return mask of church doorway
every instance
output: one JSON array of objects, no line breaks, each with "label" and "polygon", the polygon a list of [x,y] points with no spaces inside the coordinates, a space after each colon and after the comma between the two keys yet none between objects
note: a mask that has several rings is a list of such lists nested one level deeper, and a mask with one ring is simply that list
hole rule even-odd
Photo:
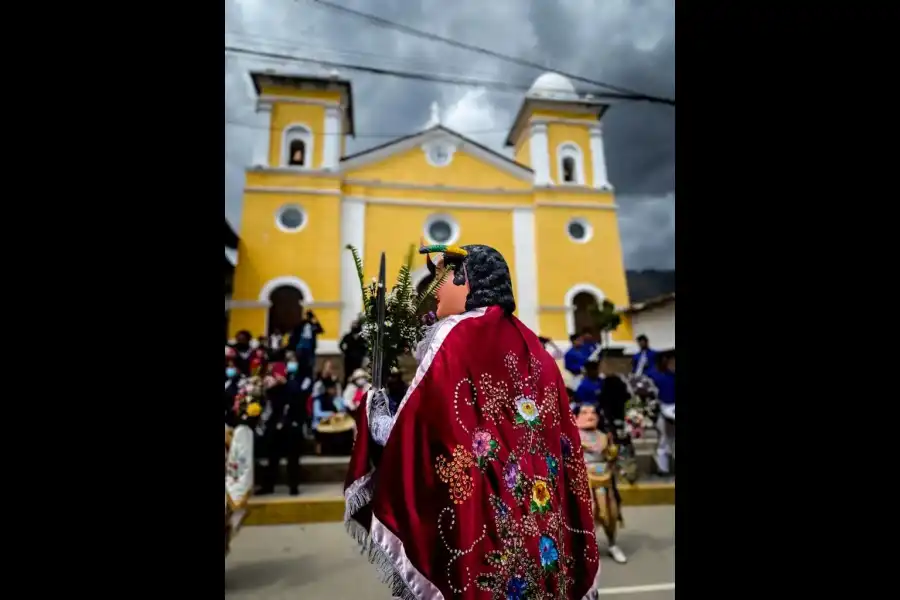
[{"label": "church doorway", "polygon": [[598,333],[593,315],[595,311],[599,310],[599,304],[596,296],[588,292],[580,292],[573,297],[574,329],[570,334],[579,334],[587,328],[597,340],[599,338]]},{"label": "church doorway", "polygon": [[268,315],[268,335],[272,334],[275,329],[284,334],[288,334],[302,321],[303,307],[303,296],[301,291],[292,286],[281,286],[272,291],[269,298],[270,304]]}]

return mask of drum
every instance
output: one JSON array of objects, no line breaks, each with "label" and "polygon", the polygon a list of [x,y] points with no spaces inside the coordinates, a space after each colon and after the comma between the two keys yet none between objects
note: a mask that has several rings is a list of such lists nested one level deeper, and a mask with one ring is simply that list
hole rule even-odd
[{"label": "drum", "polygon": [[339,413],[321,421],[316,427],[315,436],[319,446],[320,455],[350,455],[353,446],[355,433],[355,420],[349,414]]}]

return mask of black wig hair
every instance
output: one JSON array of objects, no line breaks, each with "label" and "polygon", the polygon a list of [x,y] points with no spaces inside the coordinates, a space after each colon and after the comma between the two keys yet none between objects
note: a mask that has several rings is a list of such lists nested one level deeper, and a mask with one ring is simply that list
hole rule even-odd
[{"label": "black wig hair", "polygon": [[469,245],[461,247],[468,252],[466,257],[458,259],[459,264],[454,267],[453,285],[464,285],[468,281],[469,289],[465,307],[466,311],[493,306],[500,306],[508,314],[512,314],[516,307],[508,265],[503,257],[496,249],[483,245]]}]

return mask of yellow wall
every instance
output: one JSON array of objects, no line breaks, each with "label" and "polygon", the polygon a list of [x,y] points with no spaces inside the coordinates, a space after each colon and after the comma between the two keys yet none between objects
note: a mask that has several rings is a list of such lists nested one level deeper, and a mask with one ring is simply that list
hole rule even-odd
[{"label": "yellow wall", "polygon": [[349,170],[346,174],[347,179],[370,180],[420,185],[439,185],[493,189],[500,188],[525,191],[531,189],[531,183],[516,177],[459,150],[455,152],[451,164],[442,168],[436,168],[429,165],[422,148],[415,148],[404,153],[390,157],[380,162]]},{"label": "yellow wall", "polygon": [[519,163],[531,167],[530,158],[530,139],[528,136],[522,135],[515,146],[514,151],[514,158]]},{"label": "yellow wall", "polygon": [[[246,193],[244,200],[240,243],[238,251],[239,261],[235,270],[233,300],[256,301],[264,285],[272,279],[284,276],[297,276],[310,287],[314,302],[340,302],[340,202],[338,197],[331,195],[299,195],[256,193]],[[286,204],[298,204],[306,213],[306,225],[298,233],[281,232],[275,225],[276,212]],[[326,332],[336,332],[339,327],[339,309],[317,308],[316,312]],[[254,309],[233,309],[230,328],[233,332],[241,328],[237,326],[244,319],[257,323],[259,318]],[[262,328],[258,325],[251,330],[255,335]],[[241,313],[249,310],[254,315]]]},{"label": "yellow wall", "polygon": [[[626,306],[629,302],[620,241],[619,237],[616,211],[603,209],[575,209],[560,207],[538,206],[536,210],[537,256],[539,291],[539,305],[551,309],[542,311],[539,320],[542,334],[558,339],[567,339],[569,334],[565,326],[565,313],[560,310],[565,304],[565,294],[576,284],[589,283],[599,288],[609,300],[619,306]],[[577,217],[585,220],[592,226],[593,234],[588,243],[574,243],[567,237],[567,226],[570,220]],[[614,340],[630,340],[630,327],[625,322],[613,336]],[[580,267],[560,268],[561,264]]]},{"label": "yellow wall", "polygon": [[[389,279],[394,277],[401,265],[411,244],[417,244],[422,235],[424,222],[432,214],[438,212],[452,216],[459,223],[461,236],[457,244],[487,243],[498,250],[508,260],[513,280],[515,280],[512,223],[512,212],[474,209],[450,209],[369,204],[366,209],[365,249],[362,253],[367,278],[376,277],[381,251],[386,253],[386,266]],[[414,270],[425,266],[425,258],[416,254]]]}]

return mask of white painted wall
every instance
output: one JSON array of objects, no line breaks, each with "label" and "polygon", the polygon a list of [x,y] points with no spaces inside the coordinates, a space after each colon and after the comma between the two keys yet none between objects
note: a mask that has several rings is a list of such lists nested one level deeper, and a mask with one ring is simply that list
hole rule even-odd
[{"label": "white painted wall", "polygon": [[650,347],[656,350],[667,350],[675,348],[675,302],[673,301],[662,306],[641,311],[632,315],[633,330],[636,337],[642,334],[649,338]]}]

